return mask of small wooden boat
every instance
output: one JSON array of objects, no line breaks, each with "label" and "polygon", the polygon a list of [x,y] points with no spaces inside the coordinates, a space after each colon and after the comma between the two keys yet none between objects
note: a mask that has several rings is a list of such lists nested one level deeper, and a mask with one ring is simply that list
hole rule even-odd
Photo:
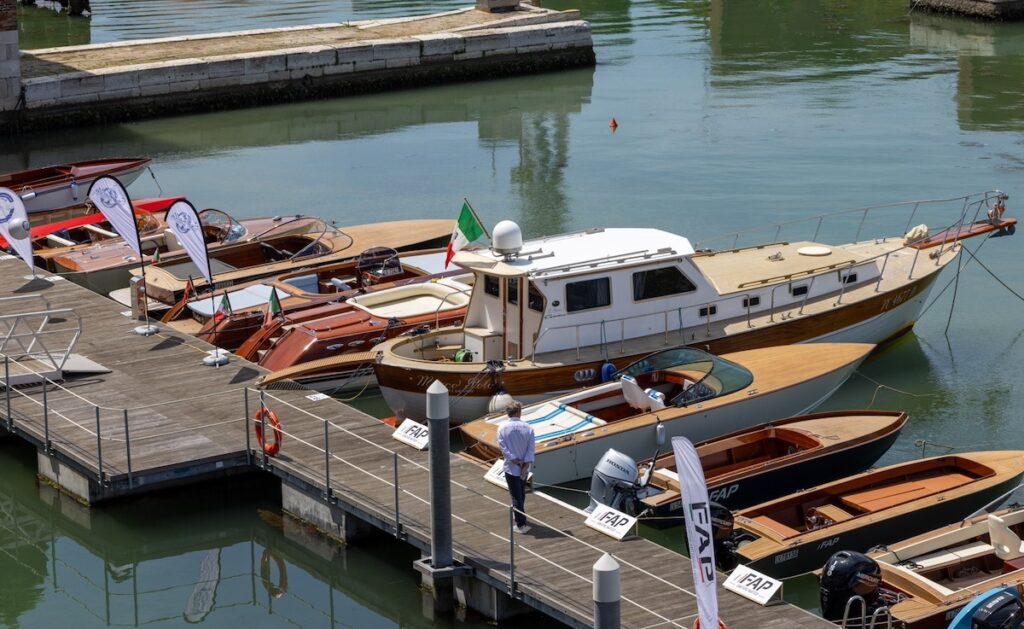
[{"label": "small wooden boat", "polygon": [[[907,420],[907,415],[901,412],[863,411],[837,411],[800,416],[769,423],[696,444],[696,449],[703,467],[710,500],[730,509],[739,509],[816,484],[827,482],[867,469],[885,453],[896,439]],[[597,478],[604,468],[600,462],[596,468],[591,491],[591,500],[649,517],[648,523],[657,526],[678,525],[683,519],[679,480],[673,454],[669,453],[635,467],[634,484],[624,491],[615,482],[615,472],[622,464],[611,469],[612,475],[607,479]],[[621,496],[620,505],[610,504]]]},{"label": "small wooden boat", "polygon": [[[864,598],[869,614],[881,607],[887,607],[896,625],[910,629],[945,629],[954,614],[978,596],[996,587],[1024,587],[1024,508],[1016,507],[973,517],[884,547],[866,554],[844,551],[834,554],[819,573],[822,615],[831,620],[841,620],[849,600],[855,594]],[[849,588],[851,570],[877,578],[868,580],[855,592]],[[851,605],[852,611],[860,615],[860,603]]]},{"label": "small wooden boat", "polygon": [[[784,226],[766,232],[775,235],[755,246],[737,247],[732,237],[724,249],[697,248],[684,236],[649,228],[601,228],[525,241],[512,221],[498,223],[491,250],[458,252],[452,262],[475,273],[477,287],[463,326],[429,333],[425,338],[397,338],[383,344],[374,369],[384,400],[396,414],[421,418],[425,412],[425,383],[439,380],[452,392],[451,418],[465,422],[485,414],[494,396],[504,392],[527,404],[598,382],[605,362],[620,368],[667,345],[690,344],[717,353],[805,342],[885,342],[911,330],[939,273],[958,258],[963,238],[1008,232],[1012,219],[1001,218],[1004,194],[995,192],[959,198],[953,226],[939,230],[939,240],[930,240],[923,225],[903,236],[904,222],[888,237],[860,238],[860,229],[849,243],[831,245],[813,241],[786,241],[778,237]],[[928,202],[904,204],[911,218],[920,217]],[[478,375],[499,361],[502,367],[489,379]],[[828,215],[813,218],[804,234],[819,227]],[[470,359],[454,362],[456,352]],[[1000,207],[993,218],[980,218]]]},{"label": "small wooden boat", "polygon": [[[214,317],[213,309],[222,297],[218,296],[212,303],[208,293],[195,296],[186,303],[179,302],[164,318],[164,322],[181,331],[198,336],[222,348],[234,352],[263,327],[265,315],[272,290],[276,291],[281,307],[281,314],[293,323],[328,316],[303,317],[300,312],[322,306],[339,305],[349,298],[382,289],[463,273],[460,269],[443,271],[444,251],[440,249],[399,253],[391,248],[374,247],[355,258],[336,263],[316,266],[224,289],[232,310],[227,316]],[[265,341],[257,349],[266,349],[270,343]],[[243,356],[251,361],[258,356]],[[319,312],[330,312],[330,307]]]},{"label": "small wooden boat", "polygon": [[[353,296],[343,303],[308,311],[304,322],[281,321],[279,337],[259,358],[260,366],[273,372],[263,378],[262,384],[270,384],[285,378],[322,391],[342,391],[367,385],[372,374],[365,368],[370,361],[364,358],[368,351],[384,340],[401,335],[418,335],[441,326],[461,323],[472,292],[471,278],[464,275],[425,282],[418,282]],[[260,338],[240,348],[240,355],[251,356]],[[321,318],[311,319],[317,310],[325,314]],[[269,329],[264,337],[275,332]]]},{"label": "small wooden boat", "polygon": [[785,578],[818,569],[838,548],[859,551],[932,529],[937,524],[949,523],[967,516],[1015,487],[1024,473],[1024,451],[995,451],[942,456],[899,464],[867,472],[735,512],[735,531],[716,554],[725,567],[736,561],[775,578]]},{"label": "small wooden boat", "polygon": [[149,158],[123,158],[75,162],[36,169],[0,175],[0,187],[9,188],[21,196],[27,211],[31,214],[83,203],[87,198],[88,191],[92,183],[101,176],[111,176],[117,178],[123,185],[127,186],[134,181],[151,161]]},{"label": "small wooden boat", "polygon": [[[715,356],[701,350],[685,347],[657,352],[624,369],[607,383],[523,407],[522,419],[533,426],[537,443],[533,474],[536,483],[555,484],[590,477],[609,447],[634,459],[646,456],[661,443],[677,435],[698,443],[763,423],[807,412],[837,390],[875,346],[868,344],[839,344],[823,343],[764,348]],[[467,452],[489,462],[501,457],[496,432],[508,418],[501,413],[462,425],[461,430]]]}]

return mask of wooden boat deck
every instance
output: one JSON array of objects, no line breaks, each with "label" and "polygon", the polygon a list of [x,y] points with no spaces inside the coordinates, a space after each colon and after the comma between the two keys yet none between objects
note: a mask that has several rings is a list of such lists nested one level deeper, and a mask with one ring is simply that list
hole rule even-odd
[{"label": "wooden boat deck", "polygon": [[[51,460],[92,482],[97,500],[251,468],[247,447],[243,390],[266,371],[239,359],[219,368],[201,366],[200,359],[211,346],[163,327],[158,335],[143,338],[130,332],[137,323],[121,315],[118,304],[65,280],[27,282],[19,259],[0,260],[0,290],[7,294],[42,293],[54,304],[72,304],[85,321],[84,334],[75,351],[111,369],[111,373],[66,381],[64,389],[47,388],[47,415],[43,414],[41,386],[19,388],[10,398],[15,435],[41,447],[49,433]],[[399,452],[400,520],[405,541],[422,549],[429,548],[429,495],[426,452],[417,452],[389,438],[392,428],[337,401],[308,399],[306,389],[268,391],[267,404],[279,415],[285,431],[283,450],[265,469],[313,497],[330,487],[335,505],[386,531],[393,531],[395,507],[393,479],[395,454]],[[583,516],[561,503],[534,494],[527,503],[534,530],[516,539],[516,582],[520,600],[574,627],[591,625],[591,566],[604,551],[613,553],[622,566],[623,627],[691,626],[696,612],[690,565],[685,557],[640,537],[619,543],[583,525]],[[501,589],[509,582],[508,495],[483,479],[484,468],[455,454],[452,460],[452,500],[455,557],[474,569],[476,578]],[[787,604],[765,608],[720,589],[721,615],[732,628],[832,627],[822,619]],[[324,457],[324,416],[328,418],[329,457]],[[125,441],[124,407],[129,409],[129,439]],[[96,413],[93,404],[99,404],[100,441],[96,440]],[[249,394],[250,412],[255,409],[256,394]],[[6,415],[4,400],[0,400],[0,414]],[[128,474],[129,443],[132,474]]]}]

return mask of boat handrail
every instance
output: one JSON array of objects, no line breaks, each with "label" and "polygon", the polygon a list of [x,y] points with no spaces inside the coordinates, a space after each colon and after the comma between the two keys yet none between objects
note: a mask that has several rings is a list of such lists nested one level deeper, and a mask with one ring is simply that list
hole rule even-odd
[{"label": "boat handrail", "polygon": [[[908,231],[920,207],[958,201],[963,201],[964,207],[961,216],[965,215],[970,207],[976,206],[978,214],[982,208],[989,208],[992,204],[1008,197],[1000,190],[987,190],[987,191],[949,198],[941,198],[899,202],[837,211],[789,221],[752,227],[738,231],[715,235],[694,242],[695,249],[716,252],[734,251],[748,247],[739,247],[739,238],[745,234],[760,233],[771,229],[775,230],[772,242],[779,242],[784,228],[817,222],[812,241],[816,241],[826,218],[827,219],[851,215],[862,214],[857,230],[852,242],[858,241],[868,215],[873,211],[890,210],[897,208],[911,208],[903,234]],[[707,243],[730,239],[733,243],[728,247],[716,249],[706,247]]]},{"label": "boat handrail", "polygon": [[435,319],[433,329],[437,330],[439,323],[439,314],[441,309],[447,302],[448,298],[456,295],[468,293],[473,290],[472,286],[463,289],[459,289],[444,296],[435,310]]},{"label": "boat handrail", "polygon": [[966,523],[969,520],[984,512],[989,512],[989,509],[997,506],[1019,489],[1024,486],[1024,482],[1018,484],[1008,491],[1000,495],[993,500],[987,503],[979,509],[973,512],[961,520],[958,528],[962,528]]},{"label": "boat handrail", "polygon": [[660,260],[674,257],[681,258],[685,256],[669,246],[652,252],[646,249],[633,251],[616,255],[600,257],[568,263],[560,266],[538,269],[529,275],[534,278],[554,273],[565,273],[577,268],[592,268],[599,264],[610,263],[620,263],[635,259],[648,260]]}]

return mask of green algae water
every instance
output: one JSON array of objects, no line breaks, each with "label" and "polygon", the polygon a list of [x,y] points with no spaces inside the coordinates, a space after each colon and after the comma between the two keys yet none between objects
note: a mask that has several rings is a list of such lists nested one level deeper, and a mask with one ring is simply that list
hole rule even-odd
[{"label": "green algae water", "polygon": [[[510,217],[530,236],[601,226],[652,226],[700,238],[756,225],[803,218],[827,211],[914,199],[947,198],[998,187],[1009,194],[1009,215],[1024,215],[1024,24],[989,24],[910,11],[904,0],[778,2],[545,0],[549,8],[577,8],[594,27],[597,67],[570,72],[4,138],[0,172],[100,156],[151,155],[157,182],[144,176],[129,189],[136,196],[186,193],[198,207],[219,207],[240,216],[314,212],[342,225],[373,220],[425,217],[454,218],[465,195],[489,225]],[[82,516],[35,485],[32,453],[10,444],[0,453],[9,517],[0,605],[0,622],[8,626],[87,626],[223,624],[241,619],[254,626],[425,626],[409,550],[387,541],[316,555],[282,533],[272,491],[223,499],[195,499],[207,489],[101,508]],[[824,408],[906,409],[912,418],[882,465],[949,451],[1024,448],[1023,311],[1020,239],[985,240],[977,263],[964,259],[959,281],[943,290],[956,271],[946,270],[914,332],[873,355]],[[70,18],[39,7],[20,10],[24,48],[385,17],[453,9],[466,3],[195,0],[94,0],[92,18]],[[813,610],[818,604],[813,579],[787,583],[786,598]],[[373,414],[388,414],[378,396],[368,395],[356,404]],[[681,550],[680,531],[642,533]],[[288,592],[277,591],[279,559],[287,569]],[[458,626],[482,624],[473,616],[437,622]],[[268,548],[269,587],[262,581],[264,551]],[[221,584],[211,590],[209,576],[216,568]]]}]

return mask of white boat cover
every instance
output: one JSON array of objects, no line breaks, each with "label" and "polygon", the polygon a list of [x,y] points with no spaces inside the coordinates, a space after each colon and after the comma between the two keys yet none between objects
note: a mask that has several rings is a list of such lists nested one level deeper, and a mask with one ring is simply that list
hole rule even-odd
[{"label": "white boat cover", "polygon": [[[259,284],[228,292],[229,300],[232,311],[266,305],[271,295],[272,287],[264,284]],[[190,310],[203,317],[211,317],[219,306],[222,299],[222,294],[216,294],[212,302],[207,292],[203,297],[189,302],[187,306]]]},{"label": "white boat cover", "polygon": [[[592,429],[607,424],[604,420],[595,417],[577,409],[558,402],[546,402],[523,409],[522,420],[527,422],[534,428],[536,442],[540,443],[567,435]],[[496,423],[507,420],[503,417],[498,419]]]}]

